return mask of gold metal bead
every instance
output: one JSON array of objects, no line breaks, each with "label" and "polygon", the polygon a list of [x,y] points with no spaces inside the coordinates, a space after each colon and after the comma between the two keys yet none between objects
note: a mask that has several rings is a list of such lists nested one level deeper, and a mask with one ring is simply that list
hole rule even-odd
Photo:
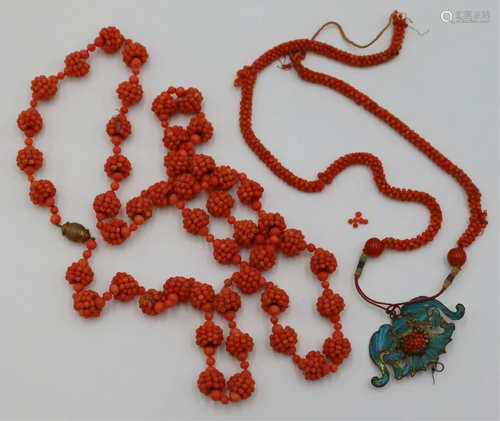
[{"label": "gold metal bead", "polygon": [[82,225],[78,223],[72,222],[66,222],[61,228],[62,235],[71,241],[78,243],[84,243],[90,239],[91,239],[90,231]]}]

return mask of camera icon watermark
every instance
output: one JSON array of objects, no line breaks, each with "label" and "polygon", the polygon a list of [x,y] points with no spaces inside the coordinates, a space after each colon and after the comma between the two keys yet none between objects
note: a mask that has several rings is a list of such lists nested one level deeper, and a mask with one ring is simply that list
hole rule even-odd
[{"label": "camera icon watermark", "polygon": [[451,24],[460,23],[490,23],[490,11],[457,11],[453,13],[449,10],[441,11],[441,20],[446,23],[453,23]]}]

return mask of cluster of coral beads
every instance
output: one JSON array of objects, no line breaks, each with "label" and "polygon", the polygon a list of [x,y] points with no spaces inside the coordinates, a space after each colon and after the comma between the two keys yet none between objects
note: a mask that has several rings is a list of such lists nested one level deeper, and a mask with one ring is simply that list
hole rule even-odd
[{"label": "cluster of coral beads", "polygon": [[369,221],[366,219],[362,218],[362,213],[358,211],[358,212],[355,213],[355,217],[348,220],[348,223],[354,227],[352,228],[358,228],[359,224],[366,225],[364,224],[368,224]]}]

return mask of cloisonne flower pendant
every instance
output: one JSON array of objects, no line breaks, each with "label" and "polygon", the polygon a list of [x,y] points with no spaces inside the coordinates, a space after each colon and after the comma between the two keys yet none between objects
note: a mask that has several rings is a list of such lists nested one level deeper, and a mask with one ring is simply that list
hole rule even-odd
[{"label": "cloisonne flower pendant", "polygon": [[[452,341],[451,337],[455,329],[455,325],[445,320],[443,315],[452,320],[458,320],[462,318],[465,312],[465,307],[461,304],[456,304],[456,313],[450,310],[437,300],[431,300],[405,304],[402,308],[399,317],[393,319],[392,326],[388,324],[382,325],[378,331],[374,333],[370,341],[369,348],[370,356],[381,372],[382,376],[372,378],[371,383],[377,387],[382,387],[388,383],[390,376],[388,365],[392,366],[395,378],[400,379],[408,375],[413,376],[420,371],[426,371],[430,364],[434,373],[440,355],[444,353],[446,345]],[[419,297],[411,301],[419,300],[425,297]]]}]

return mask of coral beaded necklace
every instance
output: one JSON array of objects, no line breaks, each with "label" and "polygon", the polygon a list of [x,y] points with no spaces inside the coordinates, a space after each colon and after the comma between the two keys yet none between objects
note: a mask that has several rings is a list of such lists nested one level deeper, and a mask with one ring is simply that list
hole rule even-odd
[{"label": "coral beaded necklace", "polygon": [[[341,333],[340,314],[345,306],[343,299],[330,288],[329,277],[336,269],[337,263],[333,254],[306,241],[300,230],[287,228],[284,217],[277,213],[267,213],[262,208],[263,186],[228,166],[217,166],[213,157],[195,153],[195,148],[212,139],[213,127],[202,111],[203,96],[197,88],[170,88],[156,97],[151,107],[164,129],[163,143],[168,152],[164,159],[168,180],[160,181],[144,190],[126,204],[125,212],[132,222],[128,223],[119,217],[121,202],[117,195],[121,183],[131,175],[132,165],[122,153],[122,146],[132,133],[132,126],[127,117],[130,107],[142,100],[143,91],[138,78],[149,56],[145,47],[124,37],[117,28],[109,27],[101,30],[98,37],[83,50],[72,53],[66,57],[64,71],[55,76],[38,76],[32,82],[30,108],[21,112],[17,120],[18,126],[25,135],[25,147],[18,152],[17,165],[26,175],[30,184],[29,195],[33,204],[50,209],[52,225],[60,227],[64,238],[86,245],[82,258],[67,267],[66,279],[73,289],[73,309],[85,319],[99,317],[108,302],[129,302],[138,297],[139,308],[148,316],[158,316],[178,304],[187,303],[204,313],[204,323],[196,330],[195,341],[206,357],[207,368],[200,373],[197,384],[200,392],[225,405],[249,398],[255,391],[255,382],[250,371],[248,357],[254,346],[252,337],[237,327],[236,315],[243,302],[235,287],[245,296],[261,291],[261,307],[270,318],[272,329],[269,342],[274,351],[288,355],[308,380],[317,380],[335,372],[351,352],[350,341]],[[111,140],[113,153],[105,162],[104,171],[111,180],[110,190],[96,196],[93,205],[97,221],[96,226],[105,242],[115,247],[129,240],[140,227],[152,218],[155,209],[171,206],[180,211],[184,228],[188,233],[205,239],[218,264],[236,266],[235,272],[225,281],[217,295],[211,285],[183,276],[169,277],[160,290],[144,288],[131,274],[119,272],[112,278],[107,292],[101,294],[88,288],[95,278],[90,263],[98,244],[86,228],[77,223],[60,224],[62,220],[55,200],[56,190],[52,182],[34,177],[44,164],[43,153],[33,146],[33,138],[42,130],[43,120],[38,110],[39,102],[50,100],[58,91],[61,81],[86,75],[90,72],[89,56],[99,48],[106,54],[117,53],[124,44],[122,59],[132,72],[129,80],[119,84],[117,94],[122,106],[118,115],[112,117],[106,125],[106,133]],[[279,319],[291,303],[285,291],[262,275],[276,265],[278,252],[290,257],[311,252],[310,268],[322,289],[316,303],[317,312],[331,322],[333,333],[322,344],[322,351],[310,351],[303,358],[297,353],[298,336],[294,329],[280,324]],[[226,351],[240,362],[241,372],[235,374],[226,382],[224,375],[215,367],[215,349],[224,343],[223,329],[214,322],[217,312],[227,321],[229,332],[225,341]],[[210,217],[224,218],[233,230],[232,238],[215,238],[209,228]],[[231,214],[236,201],[230,193],[232,189],[241,203],[256,212],[257,220],[237,220]],[[187,127],[172,126],[168,120],[178,113],[193,115]],[[200,208],[188,209],[185,204],[203,193],[207,194],[206,211]],[[239,248],[251,248],[248,261],[242,261]]]},{"label": "coral beaded necklace", "polygon": [[[390,47],[380,53],[369,55],[355,55],[314,40],[321,28],[312,39],[301,39],[280,44],[260,56],[253,64],[238,71],[234,85],[242,88],[240,111],[240,129],[247,144],[274,174],[291,186],[303,192],[320,192],[342,171],[352,165],[365,165],[371,168],[375,183],[380,192],[392,199],[419,203],[427,207],[430,213],[430,223],[426,230],[414,238],[402,240],[392,238],[370,239],[366,242],[354,277],[357,290],[365,301],[386,311],[393,319],[393,326],[385,325],[371,337],[369,354],[382,373],[382,378],[372,378],[372,384],[378,387],[385,385],[389,379],[388,365],[392,365],[397,379],[426,369],[430,365],[435,371],[439,356],[444,352],[446,344],[451,341],[454,324],[446,321],[442,318],[440,311],[450,319],[460,319],[466,310],[460,303],[454,313],[436,300],[451,284],[466,260],[465,248],[472,244],[487,225],[487,213],[481,209],[481,193],[464,171],[454,164],[395,116],[364,94],[340,79],[308,69],[302,63],[308,51],[357,67],[369,67],[384,63],[396,57],[402,47],[407,18],[396,11],[391,16],[388,24],[372,42],[365,46],[360,46],[347,39],[340,25],[336,24],[347,41],[361,48],[371,45],[392,23],[394,31]],[[469,225],[457,242],[458,247],[450,250],[447,257],[452,269],[439,292],[431,297],[419,297],[413,300],[399,303],[387,303],[371,299],[360,288],[359,279],[368,257],[378,257],[387,249],[406,251],[417,249],[432,241],[441,226],[442,214],[439,206],[435,199],[427,193],[393,187],[387,183],[381,162],[377,157],[367,153],[351,153],[336,160],[313,181],[302,179],[283,166],[273,154],[263,145],[252,129],[252,103],[254,89],[259,72],[282,57],[289,57],[291,62],[281,67],[285,69],[293,68],[304,81],[323,85],[340,93],[364,108],[395,130],[459,183],[467,195],[470,212]]]}]

